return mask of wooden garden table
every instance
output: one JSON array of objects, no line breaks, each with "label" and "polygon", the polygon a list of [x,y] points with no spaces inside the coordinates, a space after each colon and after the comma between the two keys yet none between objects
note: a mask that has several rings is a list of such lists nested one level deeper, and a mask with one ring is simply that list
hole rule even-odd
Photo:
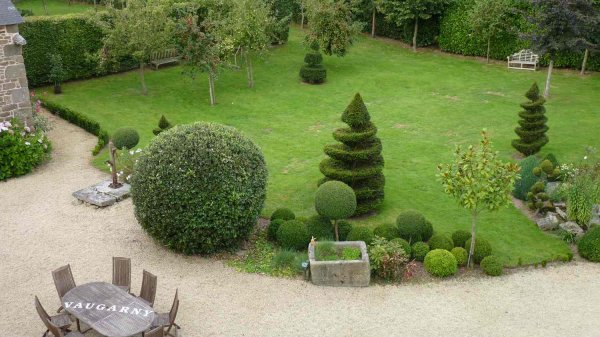
[{"label": "wooden garden table", "polygon": [[147,330],[151,325],[155,316],[154,309],[142,301],[116,286],[109,283],[101,282],[94,282],[75,287],[64,295],[63,300],[63,306],[69,313],[88,325],[94,330],[104,336],[111,337],[126,337],[134,335]]}]

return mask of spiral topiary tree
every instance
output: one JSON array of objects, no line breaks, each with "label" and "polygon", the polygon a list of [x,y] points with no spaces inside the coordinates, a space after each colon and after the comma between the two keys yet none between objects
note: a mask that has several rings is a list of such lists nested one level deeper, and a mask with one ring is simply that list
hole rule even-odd
[{"label": "spiral topiary tree", "polygon": [[300,76],[303,82],[313,84],[319,84],[324,82],[327,74],[326,70],[321,63],[323,59],[322,55],[319,51],[319,45],[317,42],[313,42],[310,47],[311,50],[305,55],[304,61],[306,64],[301,67],[300,72]]},{"label": "spiral topiary tree", "polygon": [[370,120],[370,116],[360,94],[357,93],[342,115],[342,121],[350,126],[346,128],[342,128],[335,130],[332,137],[343,144],[326,145],[324,149],[325,154],[330,157],[320,162],[320,170],[325,176],[321,183],[331,180],[341,181],[352,187],[356,195],[357,201],[357,207],[354,215],[359,215],[367,213],[378,208],[383,203],[385,181],[383,173],[384,160],[381,154],[382,146],[380,139],[376,137],[377,129]]},{"label": "spiral topiary tree", "polygon": [[538,153],[543,146],[548,143],[549,139],[545,134],[549,129],[546,123],[548,118],[544,115],[546,111],[544,106],[545,100],[540,94],[537,82],[533,84],[525,96],[531,101],[520,104],[525,109],[518,114],[522,119],[518,121],[520,126],[515,129],[515,133],[521,138],[512,141],[512,146],[518,151],[527,156]]}]

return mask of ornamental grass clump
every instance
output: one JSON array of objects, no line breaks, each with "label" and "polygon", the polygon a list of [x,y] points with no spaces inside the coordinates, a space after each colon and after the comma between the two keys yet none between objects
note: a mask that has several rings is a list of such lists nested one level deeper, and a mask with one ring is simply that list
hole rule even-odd
[{"label": "ornamental grass clump", "polygon": [[430,251],[425,257],[424,262],[424,266],[428,273],[434,276],[444,278],[453,275],[457,272],[457,261],[454,255],[450,252],[444,249],[436,249]]},{"label": "ornamental grass clump", "polygon": [[346,128],[341,128],[334,131],[333,137],[342,144],[325,145],[324,152],[329,158],[323,160],[320,164],[320,171],[325,176],[322,182],[333,180],[342,181],[351,187],[356,194],[357,206],[354,215],[361,215],[377,209],[383,203],[385,179],[382,172],[384,163],[382,155],[382,145],[380,140],[376,135],[377,129],[371,121],[369,113],[360,94],[356,94],[353,100],[342,115],[342,121],[350,126]]},{"label": "ornamental grass clump", "polygon": [[525,110],[519,113],[520,118],[519,122],[520,126],[515,129],[515,133],[520,137],[512,141],[512,146],[518,151],[526,156],[529,156],[538,153],[543,146],[548,143],[549,140],[546,134],[549,128],[546,124],[547,118],[545,115],[546,110],[544,106],[545,98],[541,96],[536,82],[534,83],[525,95],[530,100],[520,105]]},{"label": "ornamental grass clump", "polygon": [[262,152],[252,141],[234,128],[214,123],[198,122],[169,129],[153,139],[140,156],[136,165],[136,172],[131,181],[135,216],[142,227],[161,244],[178,252],[189,254],[207,254],[234,249],[251,233],[264,204],[268,173]]}]

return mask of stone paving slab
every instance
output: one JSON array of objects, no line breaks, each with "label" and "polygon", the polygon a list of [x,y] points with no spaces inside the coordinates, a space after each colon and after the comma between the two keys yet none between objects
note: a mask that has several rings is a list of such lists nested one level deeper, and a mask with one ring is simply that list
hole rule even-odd
[{"label": "stone paving slab", "polygon": [[72,194],[78,200],[100,207],[106,207],[114,204],[119,201],[126,199],[130,194],[130,185],[125,183],[120,187],[116,189],[109,187],[112,181],[109,179],[97,184],[77,191]]}]

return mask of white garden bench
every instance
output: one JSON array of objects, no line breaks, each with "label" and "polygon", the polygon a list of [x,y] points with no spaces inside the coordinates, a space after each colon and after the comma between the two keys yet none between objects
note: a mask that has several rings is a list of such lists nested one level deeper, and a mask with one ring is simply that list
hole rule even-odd
[{"label": "white garden bench", "polygon": [[537,65],[539,60],[539,56],[528,49],[525,49],[518,52],[507,57],[508,63],[508,68],[515,69],[519,69],[530,70],[534,71],[537,69]]},{"label": "white garden bench", "polygon": [[151,59],[150,63],[155,66],[156,70],[158,70],[159,66],[165,64],[175,63],[179,62],[181,58],[175,49],[169,49],[164,51],[156,52],[152,53],[150,59]]}]

